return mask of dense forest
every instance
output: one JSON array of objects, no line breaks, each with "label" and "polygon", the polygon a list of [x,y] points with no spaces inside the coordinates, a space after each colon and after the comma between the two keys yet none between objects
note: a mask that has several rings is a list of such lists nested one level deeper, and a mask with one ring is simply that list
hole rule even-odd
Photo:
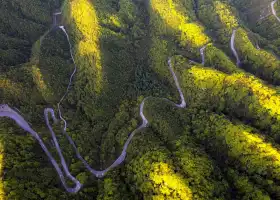
[{"label": "dense forest", "polygon": [[[253,200],[280,200],[280,19],[280,1],[264,0],[0,0],[0,200],[62,200],[66,199],[87,200],[144,199],[219,200],[230,199]],[[76,192],[67,192],[55,168],[39,142],[13,118],[8,116],[3,105],[7,105],[35,130],[58,164],[58,168],[64,168],[60,153],[56,148],[58,142],[71,175],[82,185]],[[99,177],[88,168],[85,163],[97,171],[107,169],[120,155],[125,156],[124,160]],[[52,108],[59,121],[45,121],[44,108]],[[70,187],[75,187],[74,181],[67,174],[66,184]],[[49,122],[57,138],[57,144],[49,131]],[[124,155],[123,148],[132,137]],[[74,140],[75,148],[69,141],[68,135]],[[149,123],[144,126],[143,114]],[[77,156],[77,150],[82,157]]]}]

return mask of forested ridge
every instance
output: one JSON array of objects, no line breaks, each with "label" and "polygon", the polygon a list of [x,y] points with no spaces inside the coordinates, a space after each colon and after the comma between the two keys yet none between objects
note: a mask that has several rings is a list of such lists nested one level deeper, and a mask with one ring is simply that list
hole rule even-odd
[{"label": "forested ridge", "polygon": [[[0,0],[0,177],[0,199],[83,199],[159,199],[200,199],[218,200],[226,199],[259,200],[280,199],[280,23],[280,1],[264,0],[36,0]],[[39,141],[40,137],[64,175],[57,174],[57,170]],[[57,143],[46,125],[51,126],[57,138]],[[57,146],[59,144],[66,166],[62,161]],[[38,136],[30,133],[31,127]],[[65,172],[65,167],[69,169],[70,175]],[[62,180],[65,175],[66,179],[65,186]],[[67,187],[76,189],[66,191]],[[77,149],[71,143],[71,137]]]}]

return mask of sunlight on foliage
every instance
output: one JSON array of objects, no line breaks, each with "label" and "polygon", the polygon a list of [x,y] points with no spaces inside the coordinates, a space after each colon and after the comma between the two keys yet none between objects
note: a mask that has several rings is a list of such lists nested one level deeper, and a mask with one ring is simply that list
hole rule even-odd
[{"label": "sunlight on foliage", "polygon": [[[254,95],[258,96],[258,101],[262,107],[266,108],[267,111],[273,116],[278,115],[277,119],[280,120],[280,96],[278,95],[276,90],[271,88],[267,86],[259,80],[251,76],[246,75],[243,73],[236,73],[228,76],[220,72],[205,68],[206,69],[193,67],[190,71],[195,79],[195,84],[202,88],[206,88],[210,86],[210,85],[219,87],[224,87],[223,83],[224,84],[239,84],[244,87],[251,89]],[[221,91],[215,90],[219,93]],[[213,84],[209,84],[212,82],[213,80]]]},{"label": "sunlight on foliage", "polygon": [[154,191],[157,194],[161,194],[155,197],[155,199],[164,199],[164,196],[170,196],[174,195],[174,199],[182,199],[186,200],[191,199],[191,192],[189,188],[187,187],[182,179],[179,175],[174,174],[173,170],[168,166],[168,164],[160,162],[161,163],[152,163],[151,170],[149,177],[151,181],[154,185],[155,187],[159,187]]},{"label": "sunlight on foliage", "polygon": [[[250,174],[257,173],[270,179],[278,181],[280,180],[280,158],[279,145],[277,149],[270,143],[264,140],[264,137],[257,133],[253,132],[252,128],[241,124],[233,124],[222,116],[219,116],[215,114],[211,114],[210,116],[205,116],[204,122],[208,121],[204,126],[212,128],[203,130],[203,127],[198,127],[199,124],[198,121],[195,122],[197,130],[202,133],[198,137],[211,140],[214,146],[226,149],[225,153],[231,161],[236,160],[236,164],[240,166],[243,170],[246,170]],[[217,139],[219,139],[215,141],[210,139],[214,137]],[[217,150],[212,149],[213,152]]]},{"label": "sunlight on foliage", "polygon": [[[58,135],[58,141],[70,171],[82,184],[81,190],[75,194],[66,192],[50,162],[36,141],[12,121],[4,119],[0,124],[0,200],[9,199],[35,200],[40,199],[113,200],[118,199],[171,200],[222,200],[226,199],[257,200],[280,199],[280,88],[279,37],[280,23],[271,15],[270,0],[236,0],[46,0],[1,0],[0,15],[0,101],[16,109],[38,133],[56,159],[58,156],[43,121],[42,111],[47,107],[55,105],[67,90],[67,94],[61,105],[63,117],[67,120],[67,132],[73,140],[82,156],[92,168],[100,170],[110,166],[121,153],[128,137],[142,122],[138,107],[147,96],[143,110],[149,125],[137,132],[128,147],[124,162],[108,172],[102,179],[92,176],[79,159],[63,135]],[[267,11],[256,15],[270,13],[258,23],[250,24],[251,10],[264,5]],[[237,31],[234,45],[241,61],[240,65],[236,67],[230,44],[233,29]],[[169,101],[157,97],[167,98],[178,104],[182,91],[187,107],[181,110]],[[172,68],[179,81],[174,81],[167,62],[172,57]],[[75,63],[77,70],[70,85],[69,80]],[[53,126],[56,132],[60,127],[59,123]],[[64,26],[66,32],[60,29],[57,24]],[[62,16],[55,12],[62,11]],[[69,187],[73,186],[68,179]]]},{"label": "sunlight on foliage", "polygon": [[260,105],[267,109],[271,115],[275,115],[275,114],[280,116],[280,96],[277,95],[277,91],[267,86],[259,80],[255,78],[252,76],[245,75],[244,73],[238,73],[227,76],[225,74],[217,72],[218,71],[208,70],[209,69],[202,70],[198,68],[192,68],[190,71],[195,78],[197,82],[194,83],[198,84],[203,87],[207,87],[210,81],[210,77],[212,77],[217,80],[219,80],[222,82],[218,85],[222,86],[225,80],[227,84],[233,84],[240,83],[245,87],[249,88],[252,90],[253,94],[257,96],[259,101]]},{"label": "sunlight on foliage", "polygon": [[116,27],[121,28],[121,24],[122,25],[119,18],[117,18],[119,17],[115,15],[111,15],[109,18],[109,20],[113,26],[114,25]]},{"label": "sunlight on foliage", "polygon": [[249,71],[251,71],[258,76],[274,84],[280,84],[280,62],[278,58],[271,53],[265,50],[259,50],[255,48],[255,47],[250,40],[245,30],[241,28],[239,28],[236,33],[236,46],[237,50],[241,53],[239,53]]},{"label": "sunlight on foliage", "polygon": [[0,200],[4,200],[6,199],[5,196],[4,188],[3,179],[4,162],[4,148],[2,144],[2,140],[1,142],[0,147]]},{"label": "sunlight on foliage", "polygon": [[218,71],[201,67],[193,67],[187,70],[184,70],[182,80],[186,95],[189,96],[191,104],[201,107],[206,106],[208,102],[211,106],[207,106],[208,109],[214,109],[218,111],[229,113],[235,116],[246,118],[252,122],[256,126],[266,130],[270,133],[275,136],[279,135],[280,119],[280,97],[275,89],[267,86],[258,79],[257,79],[252,76],[242,73],[235,73],[231,75],[228,75]]},{"label": "sunlight on foliage", "polygon": [[211,31],[217,40],[216,41],[221,44],[222,44],[225,49],[228,49],[228,45],[230,40],[233,29],[237,28],[239,24],[238,19],[234,11],[232,6],[229,5],[228,1],[222,1],[216,0],[210,1],[202,0],[198,5],[198,9],[197,11],[199,20]]},{"label": "sunlight on foliage", "polygon": [[189,18],[186,13],[181,13],[177,8],[180,6],[172,1],[174,0],[152,0],[150,1],[151,7],[155,13],[157,13],[164,19],[165,23],[173,29],[176,30],[183,24],[186,24],[189,20]]},{"label": "sunlight on foliage", "polygon": [[190,23],[186,24],[182,24],[180,28],[182,33],[181,36],[182,45],[184,46],[191,42],[192,46],[195,47],[200,47],[208,43],[210,40],[207,35],[204,34],[204,30],[200,25],[193,23]]},{"label": "sunlight on foliage", "polygon": [[[256,196],[260,197],[254,199],[269,199],[265,192],[275,193],[279,195],[280,188],[277,184],[280,179],[280,158],[279,145],[272,144],[264,139],[266,138],[255,132],[252,128],[237,122],[233,123],[225,117],[209,112],[201,111],[191,123],[192,123],[193,130],[198,141],[203,143],[209,153],[219,160],[223,168],[227,168],[230,179],[238,188],[242,187],[242,190],[238,190],[240,195],[250,197]],[[236,170],[230,170],[231,167],[239,169],[239,173],[247,175],[243,177],[237,174]],[[259,190],[259,185],[262,188],[266,188],[266,190]],[[252,182],[248,180],[247,176],[249,176]],[[255,193],[248,193],[249,190]]]},{"label": "sunlight on foliage", "polygon": [[174,167],[165,161],[169,160],[166,153],[156,150],[155,151],[151,151],[133,160],[131,164],[127,168],[134,174],[133,178],[135,181],[138,188],[143,194],[145,199],[156,199],[160,200],[167,199],[178,199],[185,200],[192,199],[192,193],[190,189],[187,185],[187,181],[178,173],[174,172]]},{"label": "sunlight on foliage", "polygon": [[[179,147],[178,143],[186,143],[182,135],[181,140],[177,140],[178,150],[173,154],[176,155],[176,160],[181,169],[186,175],[186,180],[193,194],[193,199],[213,199],[218,192],[221,198],[226,198],[226,192],[228,188],[228,183],[225,181],[219,178],[220,175],[218,170],[214,168],[215,164],[212,161],[210,157],[206,156],[206,154],[202,151],[197,148],[192,147],[194,148],[188,147],[194,144],[185,144]],[[188,141],[190,143],[193,141]]]},{"label": "sunlight on foliage", "polygon": [[44,80],[41,70],[36,66],[38,65],[32,65],[31,70],[32,75],[34,83],[35,83],[38,90],[41,94],[44,99],[48,102],[52,101],[54,97],[54,95],[50,88],[50,86],[48,86]]},{"label": "sunlight on foliage", "polygon": [[166,76],[169,74],[167,66],[167,59],[169,55],[175,53],[177,46],[169,40],[175,36],[176,43],[180,44],[179,46],[185,48],[197,56],[199,52],[198,48],[208,43],[210,39],[204,32],[204,28],[197,23],[192,22],[185,7],[182,4],[182,3],[171,0],[151,0],[149,4],[150,23],[150,27],[151,43],[149,56],[151,61],[151,66],[162,76]]},{"label": "sunlight on foliage", "polygon": [[268,111],[272,116],[279,115],[276,120],[280,120],[280,96],[278,95],[276,90],[263,84],[260,80],[257,79],[252,76],[244,76],[244,74],[236,74],[236,76],[232,78],[231,82],[237,81],[239,78],[239,81],[245,83],[246,87],[250,88],[255,95],[258,96],[258,100],[260,104],[261,105],[268,110]]},{"label": "sunlight on foliage", "polygon": [[220,21],[223,25],[227,27],[227,29],[231,30],[237,28],[238,24],[238,22],[235,16],[230,9],[230,6],[220,1],[214,1],[214,3],[215,9],[219,17]]},{"label": "sunlight on foliage", "polygon": [[[75,36],[74,41],[76,64],[79,66],[81,73],[85,73],[85,76],[91,77],[88,79],[90,83],[87,83],[91,89],[92,86],[95,92],[100,93],[102,89],[102,81],[103,77],[102,72],[101,57],[99,41],[100,33],[100,29],[96,12],[95,8],[89,0],[75,0],[70,2],[66,1],[66,12],[70,11],[70,16],[66,17],[66,20],[73,20],[72,24],[69,25],[73,27],[72,33],[73,32]],[[94,82],[91,81],[94,80]]]},{"label": "sunlight on foliage", "polygon": [[227,190],[230,188],[226,180],[220,178],[222,174],[220,170],[216,168],[215,164],[209,156],[202,149],[198,148],[188,128],[180,125],[180,117],[176,115],[176,111],[169,109],[170,107],[163,109],[159,105],[159,101],[155,100],[156,101],[150,101],[147,110],[147,115],[151,124],[152,129],[155,130],[157,137],[161,138],[169,146],[169,150],[173,152],[172,154],[175,166],[180,169],[187,183],[192,192],[192,199],[197,199],[201,200],[205,199],[227,199]]},{"label": "sunlight on foliage", "polygon": [[10,80],[6,78],[0,76],[0,86],[1,92],[3,89],[4,96],[8,99],[10,97],[18,97],[20,96],[22,91],[22,87],[21,85]]},{"label": "sunlight on foliage", "polygon": [[180,33],[179,38],[178,38],[181,43],[181,45],[185,46],[190,43],[190,47],[196,48],[200,47],[206,44],[210,41],[209,37],[205,34],[204,33],[204,28],[198,24],[196,23],[190,23],[189,18],[187,15],[186,11],[183,13],[178,9],[184,5],[177,4],[171,0],[151,0],[150,4],[153,11],[161,17],[166,25],[163,24],[158,24],[159,32],[160,33],[163,28],[161,27],[167,26],[171,27],[174,31]]}]

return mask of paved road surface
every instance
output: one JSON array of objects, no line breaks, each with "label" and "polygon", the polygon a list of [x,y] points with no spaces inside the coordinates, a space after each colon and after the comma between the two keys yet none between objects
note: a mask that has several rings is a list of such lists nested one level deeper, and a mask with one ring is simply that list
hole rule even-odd
[{"label": "paved road surface", "polygon": [[233,30],[233,32],[231,38],[231,46],[230,44],[231,48],[231,49],[236,59],[236,65],[239,66],[240,66],[240,62],[241,64],[237,51],[236,52],[234,44],[235,42],[235,38],[236,30]]},{"label": "paved road surface", "polygon": [[[56,149],[60,158],[60,162],[62,166],[64,172],[69,179],[75,183],[75,187],[72,188],[67,186],[64,175],[61,169],[49,151],[40,137],[31,127],[25,119],[18,113],[7,105],[0,105],[0,117],[7,117],[12,119],[22,128],[26,131],[30,133],[39,143],[42,148],[50,160],[56,170],[61,181],[65,189],[70,193],[76,193],[81,189],[82,185],[76,178],[72,176],[66,163],[64,158],[63,153],[60,147],[54,132],[49,122],[49,114],[55,123],[59,122],[58,121],[52,108],[46,108],[44,111],[44,115],[47,126],[52,136],[53,141]],[[146,97],[141,103],[139,112],[142,119],[142,124],[130,134],[123,148],[122,152],[118,158],[114,161],[112,165],[105,169],[100,171],[91,168],[87,162],[83,158],[80,154],[74,142],[70,136],[66,133],[67,124],[66,120],[63,118],[61,110],[60,111],[61,104],[70,89],[72,82],[74,76],[77,70],[74,57],[72,53],[72,46],[70,41],[69,36],[66,30],[63,26],[58,27],[63,31],[66,37],[69,44],[70,54],[75,66],[74,70],[71,75],[69,81],[65,94],[62,97],[57,105],[59,113],[59,117],[64,123],[63,132],[67,138],[69,142],[73,147],[75,151],[77,158],[80,159],[88,170],[97,177],[100,178],[104,176],[108,171],[116,167],[122,163],[125,159],[128,147],[135,134],[146,127],[149,123],[147,119],[144,114],[144,107],[146,100],[150,97]],[[181,103],[177,104],[165,98],[162,98],[170,102],[174,105],[179,108],[185,108],[186,104],[183,93],[180,87],[179,82],[175,73],[172,67],[171,58],[168,58],[168,67],[171,73],[178,91],[181,99]]]}]

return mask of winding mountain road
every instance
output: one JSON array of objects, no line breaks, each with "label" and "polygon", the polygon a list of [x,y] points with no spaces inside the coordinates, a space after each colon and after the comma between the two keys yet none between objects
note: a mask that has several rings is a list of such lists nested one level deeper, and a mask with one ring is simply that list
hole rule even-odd
[{"label": "winding mountain road", "polygon": [[234,45],[235,39],[236,30],[233,30],[231,38],[231,42],[230,43],[231,49],[236,59],[236,65],[239,66],[240,66],[240,62],[241,63],[237,52]]},{"label": "winding mountain road", "polygon": [[205,56],[204,52],[206,48],[206,46],[204,46],[201,48],[200,49],[201,60],[202,59],[201,65],[205,65]]},{"label": "winding mountain road", "polygon": [[57,26],[57,17],[56,19],[57,16],[62,14],[62,12],[56,12],[54,13],[53,14],[53,27]]},{"label": "winding mountain road", "polygon": [[[67,177],[71,179],[75,184],[75,187],[71,188],[67,186],[64,174],[58,164],[53,157],[40,137],[37,132],[35,132],[25,120],[22,116],[5,104],[3,105],[4,104],[0,105],[0,117],[7,117],[12,119],[23,129],[31,134],[38,142],[50,160],[56,171],[63,185],[67,192],[71,193],[75,193],[80,190],[82,186],[80,182],[70,174],[70,173],[63,157],[58,143],[53,131],[52,132],[52,136],[54,140],[56,149],[58,150],[60,158],[62,158],[61,161],[64,171]],[[45,109],[45,117],[50,112],[55,122],[56,120],[53,110],[49,109]],[[47,120],[47,124],[50,128],[49,122]]]},{"label": "winding mountain road", "polygon": [[277,1],[278,0],[275,0],[271,2],[271,9],[273,14],[280,23],[280,18],[277,16],[276,11],[274,7],[274,6]]},{"label": "winding mountain road", "polygon": [[[31,134],[38,142],[48,157],[55,169],[63,185],[67,192],[72,193],[76,193],[82,188],[82,184],[74,177],[70,173],[62,152],[54,132],[50,124],[49,119],[50,115],[56,124],[58,121],[52,108],[44,108],[44,115],[46,124],[50,132],[56,149],[60,158],[60,162],[62,167],[62,170],[58,164],[53,157],[40,137],[37,132],[35,132],[24,118],[17,112],[8,106],[5,104],[0,106],[0,117],[7,117],[14,120],[20,127]],[[74,63],[74,69],[70,77],[68,86],[65,93],[60,100],[57,105],[59,114],[59,118],[64,122],[63,132],[67,138],[69,142],[73,147],[75,151],[77,158],[81,160],[87,169],[94,175],[99,178],[103,177],[108,171],[116,167],[122,163],[125,159],[128,147],[135,134],[146,127],[149,123],[147,119],[144,114],[144,109],[145,101],[151,97],[147,97],[141,102],[139,112],[142,120],[142,124],[131,133],[128,138],[124,145],[122,152],[118,158],[114,161],[112,165],[105,169],[100,171],[91,168],[89,165],[80,154],[74,142],[70,136],[66,133],[67,126],[67,122],[63,117],[60,109],[62,101],[64,100],[71,87],[72,81],[77,69],[72,51],[72,46],[67,32],[63,26],[58,26],[64,33],[67,39],[69,46],[71,57]],[[178,79],[172,67],[171,58],[168,58],[168,67],[171,73],[174,80],[181,99],[181,103],[177,104],[166,98],[161,98],[170,102],[175,106],[179,108],[185,108],[186,104],[183,93],[180,87]],[[63,171],[69,179],[75,183],[75,187],[68,187],[66,183],[65,178]]]}]

